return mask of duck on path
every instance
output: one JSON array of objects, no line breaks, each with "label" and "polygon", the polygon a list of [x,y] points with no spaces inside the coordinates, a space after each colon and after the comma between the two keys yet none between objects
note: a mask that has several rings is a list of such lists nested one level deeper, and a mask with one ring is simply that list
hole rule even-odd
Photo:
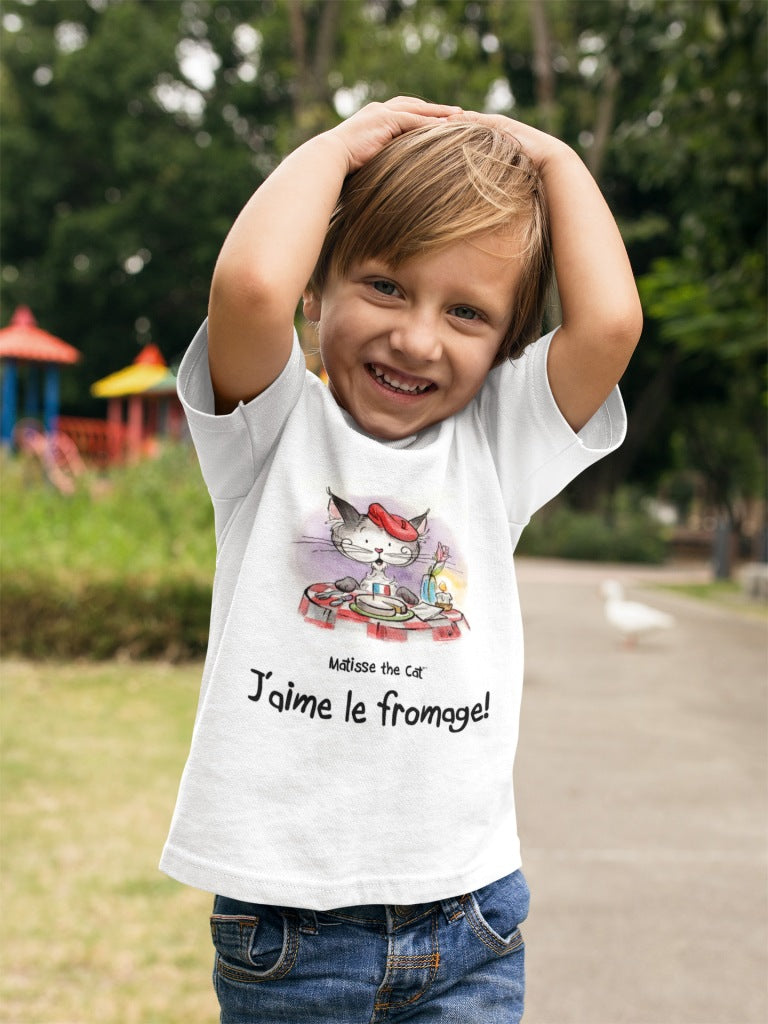
[{"label": "duck on path", "polygon": [[641,635],[671,628],[675,625],[673,617],[668,614],[641,602],[626,600],[621,584],[615,580],[605,580],[601,586],[601,591],[605,601],[604,608],[606,620],[623,636],[625,647],[635,647]]}]

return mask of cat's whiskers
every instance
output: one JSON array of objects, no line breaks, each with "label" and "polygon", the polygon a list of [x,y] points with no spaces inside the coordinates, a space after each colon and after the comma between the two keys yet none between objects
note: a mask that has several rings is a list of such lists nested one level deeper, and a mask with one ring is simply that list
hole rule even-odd
[{"label": "cat's whiskers", "polygon": [[310,544],[319,544],[323,546],[323,548],[330,549],[335,549],[335,546],[330,538],[326,537],[319,537],[305,536],[294,542],[297,544],[309,545]]}]

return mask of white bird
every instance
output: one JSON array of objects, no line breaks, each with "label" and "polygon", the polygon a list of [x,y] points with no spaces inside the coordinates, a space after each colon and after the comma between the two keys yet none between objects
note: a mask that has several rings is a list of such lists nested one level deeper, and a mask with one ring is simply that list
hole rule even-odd
[{"label": "white bird", "polygon": [[604,610],[607,621],[621,633],[627,646],[635,646],[640,635],[674,627],[674,618],[666,613],[640,602],[625,600],[622,585],[616,580],[605,580],[601,586],[601,591],[605,601]]}]

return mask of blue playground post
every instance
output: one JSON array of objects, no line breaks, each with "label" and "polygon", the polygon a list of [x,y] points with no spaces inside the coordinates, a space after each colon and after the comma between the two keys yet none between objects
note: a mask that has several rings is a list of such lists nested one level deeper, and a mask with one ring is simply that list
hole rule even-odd
[{"label": "blue playground post", "polygon": [[31,362],[26,365],[26,387],[24,395],[24,416],[29,418],[38,420],[40,417],[40,408],[41,392],[39,368],[38,364]]},{"label": "blue playground post", "polygon": [[59,412],[59,367],[52,363],[45,366],[43,410],[44,433],[50,435],[56,430]]},{"label": "blue playground post", "polygon": [[13,430],[16,420],[17,382],[17,367],[16,360],[11,358],[3,360],[2,371],[2,409],[0,413],[0,443],[10,446],[12,442]]}]

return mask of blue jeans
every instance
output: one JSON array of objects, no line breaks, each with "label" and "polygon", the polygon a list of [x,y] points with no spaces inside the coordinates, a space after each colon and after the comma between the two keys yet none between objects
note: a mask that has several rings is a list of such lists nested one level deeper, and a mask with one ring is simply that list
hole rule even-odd
[{"label": "blue jeans", "polygon": [[529,891],[521,871],[517,871],[473,893],[432,903],[409,906],[376,905],[342,908],[324,912],[250,904],[217,895],[210,924],[216,951],[214,983],[221,1009],[221,1024],[374,1024],[416,1021],[420,1024],[517,1024],[522,1017],[524,996],[524,948],[519,926],[528,913]]}]

